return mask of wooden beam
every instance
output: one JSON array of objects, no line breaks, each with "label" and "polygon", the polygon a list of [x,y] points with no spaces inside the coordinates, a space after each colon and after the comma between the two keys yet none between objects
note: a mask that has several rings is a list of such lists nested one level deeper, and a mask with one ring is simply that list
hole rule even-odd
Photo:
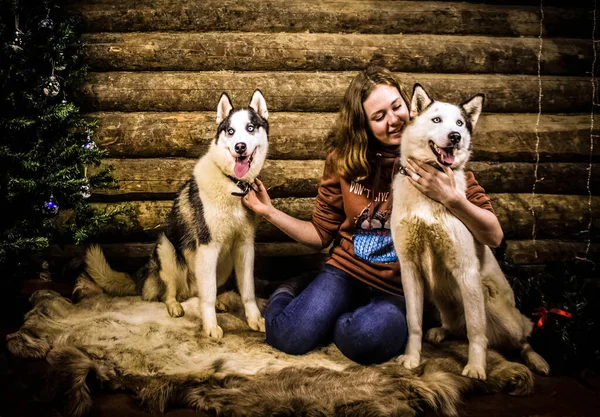
[{"label": "wooden beam", "polygon": [[[362,70],[370,65],[380,65],[392,71],[446,73],[538,74],[539,39],[534,38],[430,35],[395,35],[304,33],[259,33],[219,32],[199,33],[195,32],[105,33],[84,35],[83,41],[86,45],[86,60],[92,71],[216,71],[225,70],[248,71],[334,71]],[[540,63],[542,75],[587,75],[592,65],[593,49],[589,39],[544,39],[544,48]]]},{"label": "wooden beam", "polygon": [[[337,111],[345,90],[356,72],[233,72],[227,71],[209,72],[182,72],[160,71],[156,72],[89,72],[83,88],[83,103],[88,111],[214,111],[222,92],[229,92],[235,106],[246,106],[254,90],[259,87],[264,94],[270,111],[297,111],[328,112]],[[538,76],[525,75],[396,73],[400,81],[408,87],[419,81],[436,100],[454,102],[461,102],[478,93],[486,93],[485,112],[533,112],[537,114],[539,107],[539,82],[543,91],[541,106],[544,113],[568,112],[589,112],[592,105],[592,86],[589,77],[557,76]]]},{"label": "wooden beam", "polygon": [[[468,169],[473,171],[478,181],[486,190],[498,193],[526,193],[533,190],[536,166],[539,181],[536,185],[536,192],[541,193],[587,195],[589,163],[538,163],[488,162],[469,162]],[[196,159],[167,158],[151,158],[147,159],[105,159],[102,165],[112,165],[114,169],[113,174],[119,185],[118,189],[93,189],[94,198],[98,201],[116,200],[173,199],[182,186],[191,176]],[[267,160],[261,173],[262,180],[268,189],[271,197],[312,197],[317,194],[317,190],[324,167],[324,160]],[[600,193],[600,170],[591,170],[590,190],[594,195]],[[88,173],[92,174],[97,170],[93,167]]]},{"label": "wooden beam", "polygon": [[[590,233],[593,241],[600,240],[600,196],[595,196],[590,199],[586,196],[538,194],[489,194],[505,234],[505,238],[511,240],[532,238],[534,223],[537,239],[585,239]],[[99,239],[104,242],[151,240],[157,237],[172,207],[172,201],[134,201],[126,203],[94,203],[98,209],[114,209],[125,204],[133,208],[135,214],[131,216],[123,216],[103,230]],[[290,198],[273,199],[274,206],[287,213],[303,220],[310,220],[314,198]],[[257,228],[257,242],[289,241],[288,237],[269,223],[261,219]],[[589,234],[588,227],[591,215],[592,226]]]},{"label": "wooden beam", "polygon": [[[537,114],[488,114],[481,115],[473,141],[474,149],[471,160],[530,162],[535,161],[536,142],[539,136],[537,150],[541,161],[559,161],[588,162],[592,151],[593,160],[600,160],[600,129],[590,132],[591,120],[589,114],[562,115],[541,114],[539,124]],[[216,132],[215,112],[99,112],[85,115],[90,119],[98,121],[98,129],[94,138],[98,145],[108,150],[113,157],[149,158],[170,156],[195,158],[205,153]],[[324,139],[336,121],[337,113],[304,113],[270,112],[269,159],[325,159]],[[592,143],[591,132],[595,135]]]},{"label": "wooden beam", "polygon": [[[598,262],[600,258],[600,243],[591,243],[588,250],[586,241],[539,240],[506,240],[504,258],[515,265],[541,265],[551,262],[587,262]],[[261,243],[255,244],[257,271],[256,277],[270,279],[282,279],[281,274],[299,273],[319,269],[328,258],[328,250],[318,252],[294,242],[281,242]],[[109,262],[114,268],[135,269],[144,264],[150,255],[154,247],[154,242],[130,242],[126,243],[102,244],[101,246]],[[52,245],[47,253],[49,258],[60,263],[65,263],[75,259],[81,259],[85,252],[87,245]],[[290,265],[294,265],[295,270],[290,270]]]},{"label": "wooden beam", "polygon": [[[204,32],[217,31],[272,32],[382,33],[386,34],[405,33],[456,34],[462,35],[475,34],[498,36],[539,36],[539,5],[532,4],[527,6],[476,4],[468,2],[448,2],[380,1],[376,3],[353,0],[327,0],[316,2],[277,0],[206,0],[199,2],[192,0],[173,1],[163,0],[124,0],[117,2],[110,0],[80,0],[71,2],[71,10],[80,13],[86,31],[97,32],[165,31],[189,31]],[[557,37],[561,36],[587,38],[591,32],[592,17],[587,9],[544,7],[543,37]]]},{"label": "wooden beam", "polygon": [[530,240],[506,241],[506,258],[516,264],[544,264],[550,262],[579,261],[583,262],[587,261],[597,263],[600,259],[600,243],[590,243],[589,248],[587,242],[583,241],[539,240],[534,241]]}]

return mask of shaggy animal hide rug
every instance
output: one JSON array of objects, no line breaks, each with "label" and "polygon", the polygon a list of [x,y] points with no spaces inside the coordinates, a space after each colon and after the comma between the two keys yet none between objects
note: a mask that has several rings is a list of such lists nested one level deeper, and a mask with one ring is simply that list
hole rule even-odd
[{"label": "shaggy animal hide rug", "polygon": [[[196,298],[183,302],[185,316],[171,319],[163,303],[142,301],[139,297],[109,297],[93,290],[75,303],[53,291],[41,290],[31,296],[33,307],[19,331],[8,336],[7,346],[13,355],[24,358],[45,358],[49,364],[46,385],[51,397],[64,404],[66,415],[83,416],[92,408],[92,397],[89,386],[115,390],[122,389],[133,392],[141,404],[152,412],[161,413],[173,406],[185,406],[229,416],[412,416],[425,407],[431,407],[441,414],[454,415],[463,395],[501,391],[527,395],[533,388],[533,375],[524,365],[508,361],[496,352],[490,351],[488,358],[488,379],[484,382],[463,377],[459,374],[466,363],[466,343],[446,342],[437,346],[424,344],[423,363],[413,372],[392,361],[380,365],[360,366],[344,357],[333,344],[301,356],[286,355],[265,344],[264,334],[251,331],[243,319],[243,309],[239,297],[232,292],[219,296],[219,306],[227,311],[217,315],[225,334],[219,342],[202,336]],[[102,383],[92,384],[94,377]]]}]

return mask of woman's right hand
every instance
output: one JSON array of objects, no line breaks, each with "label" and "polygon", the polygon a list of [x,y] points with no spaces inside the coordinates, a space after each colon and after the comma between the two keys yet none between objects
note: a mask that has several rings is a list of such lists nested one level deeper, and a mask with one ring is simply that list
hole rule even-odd
[{"label": "woman's right hand", "polygon": [[251,210],[260,215],[266,217],[271,209],[273,209],[270,196],[268,194],[266,189],[261,181],[257,177],[254,184],[250,189],[248,193],[242,200],[243,204]]}]

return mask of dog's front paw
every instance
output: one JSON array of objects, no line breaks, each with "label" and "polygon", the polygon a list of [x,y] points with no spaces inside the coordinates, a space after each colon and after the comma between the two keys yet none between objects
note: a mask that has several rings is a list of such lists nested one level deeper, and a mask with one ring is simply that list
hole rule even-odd
[{"label": "dog's front paw", "polygon": [[265,330],[265,319],[261,317],[257,318],[259,319],[248,320],[248,324],[251,329],[255,331],[263,332],[264,334]]},{"label": "dog's front paw", "polygon": [[448,334],[448,330],[442,327],[438,327],[436,328],[432,328],[427,332],[425,337],[427,341],[434,343],[441,343],[446,338]]},{"label": "dog's front paw", "polygon": [[176,301],[171,301],[173,302],[167,302],[166,304],[168,312],[171,317],[180,317],[184,316],[185,313],[183,308],[181,304],[180,303]]},{"label": "dog's front paw", "polygon": [[420,361],[420,356],[418,355],[411,355],[403,354],[405,355],[401,355],[397,358],[397,362],[402,365],[406,368],[409,369],[413,369],[417,367],[419,365]]},{"label": "dog's front paw", "polygon": [[223,335],[223,331],[221,327],[217,325],[216,326],[208,327],[203,327],[203,331],[202,329],[203,334],[210,338],[217,340],[218,340],[222,339]]},{"label": "dog's front paw", "polygon": [[525,359],[526,363],[529,368],[542,375],[548,375],[550,372],[550,367],[545,359],[535,352],[531,352]]},{"label": "dog's front paw", "polygon": [[477,365],[467,364],[463,370],[462,375],[470,378],[482,380],[486,380],[486,372],[484,368],[484,367]]}]

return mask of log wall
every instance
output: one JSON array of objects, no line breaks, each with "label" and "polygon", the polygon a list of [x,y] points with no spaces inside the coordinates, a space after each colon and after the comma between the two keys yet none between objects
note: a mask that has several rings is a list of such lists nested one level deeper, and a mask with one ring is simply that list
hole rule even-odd
[{"label": "log wall", "polygon": [[[109,257],[125,266],[138,266],[148,254],[179,188],[189,176],[196,158],[204,153],[215,134],[215,109],[221,92],[228,91],[235,104],[246,103],[256,87],[264,92],[271,114],[270,153],[262,177],[278,207],[297,217],[308,219],[324,163],[324,138],[332,124],[344,90],[355,73],[373,63],[392,69],[410,92],[414,81],[423,84],[438,100],[461,101],[477,93],[486,93],[486,104],[474,138],[474,153],[469,167],[489,193],[506,235],[501,249],[509,261],[525,266],[584,258],[599,261],[600,172],[591,166],[600,159],[597,125],[593,121],[595,87],[592,2],[573,1],[568,8],[558,1],[544,1],[542,24],[538,2],[484,1],[479,2],[327,0],[323,1],[143,0],[82,0],[70,6],[83,17],[90,70],[81,103],[90,118],[99,121],[95,141],[111,154],[105,163],[114,166],[119,189],[93,191],[94,204],[108,208],[129,205],[135,214],[99,234]],[[257,270],[265,276],[283,278],[288,270],[317,269],[327,254],[310,252],[265,222],[261,222],[257,238]],[[53,247],[53,257],[64,259],[81,254],[82,247]]]}]

